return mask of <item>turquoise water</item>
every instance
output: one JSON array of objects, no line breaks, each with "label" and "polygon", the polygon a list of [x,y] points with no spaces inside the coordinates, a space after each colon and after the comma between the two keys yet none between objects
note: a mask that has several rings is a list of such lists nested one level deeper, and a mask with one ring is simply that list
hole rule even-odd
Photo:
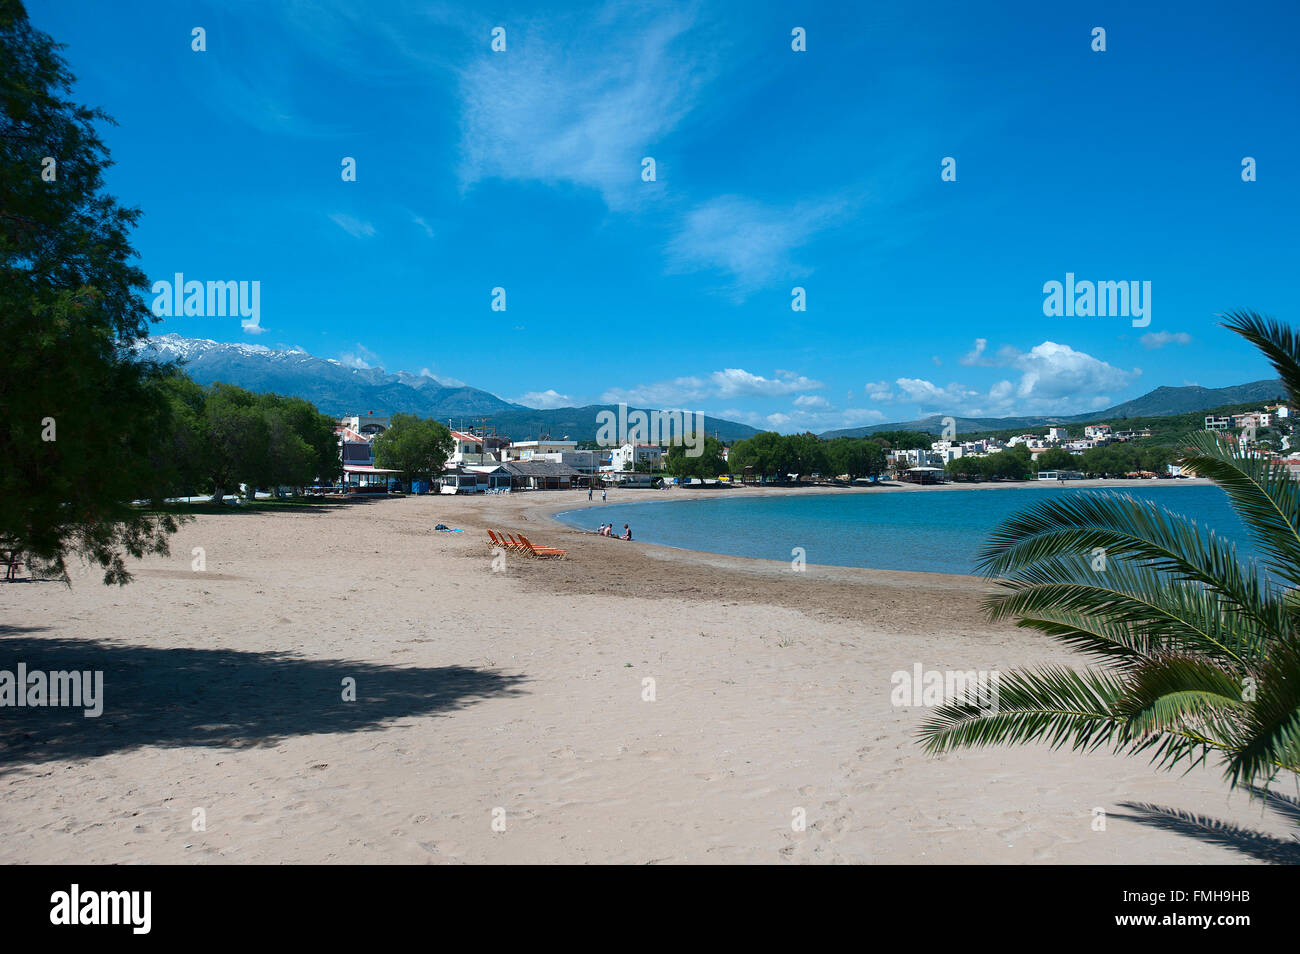
[{"label": "turquoise water", "polygon": [[1050,496],[1122,492],[1155,502],[1229,538],[1245,553],[1249,550],[1242,525],[1219,488],[1203,485],[1159,484],[1111,491],[1040,487],[930,491],[792,495],[747,498],[735,497],[615,504],[558,514],[556,518],[571,526],[593,530],[603,522],[612,522],[618,530],[629,523],[635,540],[715,553],[789,561],[794,547],[803,547],[807,563],[928,572],[971,573],[989,532],[1010,515]]}]

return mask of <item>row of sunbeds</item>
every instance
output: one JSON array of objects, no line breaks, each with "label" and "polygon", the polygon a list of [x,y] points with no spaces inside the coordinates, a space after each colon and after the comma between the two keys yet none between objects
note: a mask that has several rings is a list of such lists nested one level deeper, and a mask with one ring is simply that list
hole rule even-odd
[{"label": "row of sunbeds", "polygon": [[515,535],[508,535],[503,532],[495,533],[488,529],[487,534],[493,546],[516,551],[531,556],[542,558],[564,558],[566,551],[559,548],[533,545],[521,532],[516,540]]}]

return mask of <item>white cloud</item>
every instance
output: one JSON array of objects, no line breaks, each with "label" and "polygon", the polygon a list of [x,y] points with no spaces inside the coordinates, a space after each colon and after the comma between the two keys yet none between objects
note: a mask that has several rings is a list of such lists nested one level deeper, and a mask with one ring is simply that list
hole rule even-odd
[{"label": "white cloud", "polygon": [[865,387],[865,392],[871,400],[879,402],[888,402],[893,400],[894,396],[890,382],[882,380],[877,382],[868,382]]},{"label": "white cloud", "polygon": [[1192,339],[1190,335],[1184,332],[1171,333],[1162,331],[1144,334],[1139,341],[1148,350],[1158,349],[1170,344],[1176,344],[1182,346],[1189,345]]},{"label": "white cloud", "polygon": [[823,388],[824,384],[790,371],[777,370],[775,379],[768,379],[740,369],[727,369],[713,372],[710,378],[715,390],[712,396],[727,398],[748,396],[761,397],[771,397],[789,394],[797,391]]},{"label": "white cloud", "polygon": [[516,398],[508,398],[509,401],[529,407],[541,409],[548,409],[572,406],[574,401],[569,395],[561,394],[552,389],[540,392],[528,392]]},{"label": "white cloud", "polygon": [[914,403],[924,411],[969,416],[1002,416],[1017,413],[1069,413],[1098,409],[1113,403],[1111,395],[1128,389],[1141,375],[1141,369],[1124,370],[1065,345],[1046,340],[1026,353],[1007,345],[991,355],[987,352],[987,339],[976,339],[973,349],[960,360],[963,365],[969,366],[1010,368],[1020,372],[1018,379],[1003,379],[990,386],[986,393],[966,384],[956,383],[940,386],[922,378],[899,378],[895,383],[899,393],[891,394],[885,381],[867,385],[869,397],[880,403]]},{"label": "white cloud", "polygon": [[813,395],[801,395],[794,400],[794,406],[802,408],[828,408],[832,405],[824,397]]},{"label": "white cloud", "polygon": [[972,366],[978,364],[987,346],[987,339],[983,338],[976,338],[974,344],[973,350],[960,359],[961,364],[967,366]]},{"label": "white cloud", "polygon": [[340,353],[340,363],[348,367],[356,369],[367,369],[382,367],[382,360],[374,353],[359,343],[356,343],[354,352]]},{"label": "white cloud", "polygon": [[372,237],[377,233],[374,227],[370,222],[363,221],[345,213],[333,213],[328,216],[335,224],[356,238],[367,238]]},{"label": "white cloud", "polygon": [[1135,381],[1141,371],[1126,372],[1085,353],[1074,350],[1066,345],[1046,341],[1016,359],[1015,366],[1023,372],[1017,390],[1017,397],[1023,400],[1040,401],[1068,400],[1074,401],[1125,389]]}]

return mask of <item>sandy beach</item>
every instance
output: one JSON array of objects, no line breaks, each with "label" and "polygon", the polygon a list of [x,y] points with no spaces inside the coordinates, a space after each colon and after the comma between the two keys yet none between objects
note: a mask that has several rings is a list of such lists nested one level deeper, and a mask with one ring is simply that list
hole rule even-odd
[{"label": "sandy beach", "polygon": [[[476,497],[418,497],[200,516],[175,535],[171,556],[133,563],[135,582],[123,589],[103,587],[96,573],[74,573],[73,586],[34,581],[0,586],[0,668],[104,670],[104,714],[96,719],[66,708],[0,711],[0,861],[8,863],[436,863],[440,862],[779,863],[785,862],[1222,864],[1297,860],[1294,789],[1267,801],[1229,793],[1216,765],[1168,775],[1137,759],[1028,747],[928,757],[913,739],[927,709],[892,706],[890,674],[914,669],[990,670],[1079,660],[1029,632],[985,622],[978,604],[994,587],[972,577],[784,564],[703,554],[597,537],[559,526],[549,514],[588,505],[584,491]],[[561,562],[492,553],[483,531],[490,526],[569,550]],[[681,497],[690,491],[612,491],[610,503]],[[440,521],[465,532],[436,533]]]}]

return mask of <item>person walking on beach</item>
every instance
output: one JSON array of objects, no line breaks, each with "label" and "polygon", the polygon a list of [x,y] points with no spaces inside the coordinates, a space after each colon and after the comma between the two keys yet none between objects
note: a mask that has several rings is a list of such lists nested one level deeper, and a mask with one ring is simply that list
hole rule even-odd
[{"label": "person walking on beach", "polygon": [[605,503],[607,500],[607,490],[604,488],[602,488],[602,503]]},{"label": "person walking on beach", "polygon": [[590,503],[593,497],[593,492],[594,488],[591,486],[589,486],[588,497]]}]

